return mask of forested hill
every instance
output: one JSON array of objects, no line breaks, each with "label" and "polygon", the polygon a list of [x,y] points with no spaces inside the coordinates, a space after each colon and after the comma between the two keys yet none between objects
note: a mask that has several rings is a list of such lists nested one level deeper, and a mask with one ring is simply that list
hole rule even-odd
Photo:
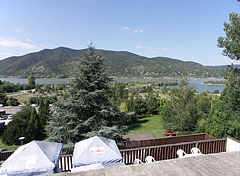
[{"label": "forested hill", "polygon": [[[149,58],[137,55],[129,52],[123,51],[112,51],[100,50],[96,49],[95,52],[105,57],[105,67],[109,75],[114,76],[202,76],[206,77],[211,76],[220,76],[223,71],[213,68],[207,67],[197,63],[193,62],[186,62],[179,60],[163,57]],[[61,47],[54,49],[45,49],[41,51],[24,55],[25,56],[10,57],[0,61],[0,76],[27,76],[31,74],[42,77],[60,77],[71,76],[73,72],[77,69],[77,65],[80,64],[81,59],[87,51],[87,49],[79,50],[75,50],[68,48]]]}]

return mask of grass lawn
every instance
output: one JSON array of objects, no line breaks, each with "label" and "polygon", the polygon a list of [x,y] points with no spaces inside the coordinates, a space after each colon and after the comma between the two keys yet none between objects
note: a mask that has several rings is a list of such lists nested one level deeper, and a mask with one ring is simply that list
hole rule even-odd
[{"label": "grass lawn", "polygon": [[161,137],[165,137],[164,132],[165,134],[165,131],[162,125],[163,124],[162,119],[160,115],[155,115],[153,116],[147,117],[139,119],[140,120],[136,123],[129,126],[129,130],[128,133],[150,133],[156,138]]},{"label": "grass lawn", "polygon": [[9,146],[3,143],[1,137],[0,139],[0,148],[2,149],[11,151],[15,150],[20,146],[13,145]]}]

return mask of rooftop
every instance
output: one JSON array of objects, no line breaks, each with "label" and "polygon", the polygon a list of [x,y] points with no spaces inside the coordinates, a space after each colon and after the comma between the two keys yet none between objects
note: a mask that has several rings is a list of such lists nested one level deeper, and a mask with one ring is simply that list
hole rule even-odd
[{"label": "rooftop", "polygon": [[137,165],[130,165],[119,167],[108,168],[74,173],[68,172],[56,174],[56,176],[63,176],[67,175],[71,176],[96,176],[94,175],[101,176],[134,176],[138,175],[147,176],[159,176],[164,175],[178,176],[176,175],[183,176],[181,175],[190,176],[212,176],[219,175],[217,176],[226,175],[231,176],[240,175],[240,152],[225,152],[223,153],[211,154],[199,156],[195,156],[186,158],[180,158],[176,159],[166,160],[159,161],[152,163]]}]

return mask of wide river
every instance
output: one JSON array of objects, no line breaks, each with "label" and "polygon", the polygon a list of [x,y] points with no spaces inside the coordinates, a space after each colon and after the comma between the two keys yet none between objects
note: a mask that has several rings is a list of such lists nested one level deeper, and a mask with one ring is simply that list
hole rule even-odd
[{"label": "wide river", "polygon": [[[211,80],[215,81],[224,80],[220,78],[189,78],[189,84],[195,87],[198,92],[203,92],[207,90],[210,92],[212,92],[217,89],[218,89],[220,93],[225,87],[225,85],[206,85],[202,83]],[[134,82],[153,81],[159,81],[176,80],[180,81],[182,79],[176,78],[168,78],[164,79],[152,78],[141,79],[127,78],[123,78],[119,79],[114,79],[114,81],[125,82],[125,83],[130,82]],[[39,79],[36,79],[36,83],[39,84],[53,84],[66,83],[71,81],[71,79],[66,79],[48,78],[43,78]],[[15,84],[19,83],[22,84],[26,84],[28,83],[28,79],[26,78],[0,78],[0,80],[5,81],[7,81]]]}]

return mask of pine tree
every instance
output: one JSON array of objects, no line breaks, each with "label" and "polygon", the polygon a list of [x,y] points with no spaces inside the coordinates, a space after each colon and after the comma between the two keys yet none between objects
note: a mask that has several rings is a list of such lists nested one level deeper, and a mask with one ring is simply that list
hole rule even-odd
[{"label": "pine tree", "polygon": [[38,140],[43,138],[43,130],[37,113],[34,107],[33,109],[32,107],[30,119],[28,123],[28,125],[26,131],[28,135],[26,140],[29,141],[35,140],[39,139]]},{"label": "pine tree", "polygon": [[121,117],[121,115],[117,109],[110,104],[109,97],[110,92],[109,83],[111,80],[105,73],[103,66],[103,59],[101,56],[94,54],[94,48],[90,45],[88,54],[86,54],[79,67],[79,71],[75,75],[70,88],[65,96],[55,104],[51,115],[50,120],[46,129],[49,135],[50,140],[67,144],[65,147],[71,147],[77,142],[83,139],[91,137],[97,135],[111,138],[115,139],[119,138],[122,131],[120,127],[115,124]]}]

